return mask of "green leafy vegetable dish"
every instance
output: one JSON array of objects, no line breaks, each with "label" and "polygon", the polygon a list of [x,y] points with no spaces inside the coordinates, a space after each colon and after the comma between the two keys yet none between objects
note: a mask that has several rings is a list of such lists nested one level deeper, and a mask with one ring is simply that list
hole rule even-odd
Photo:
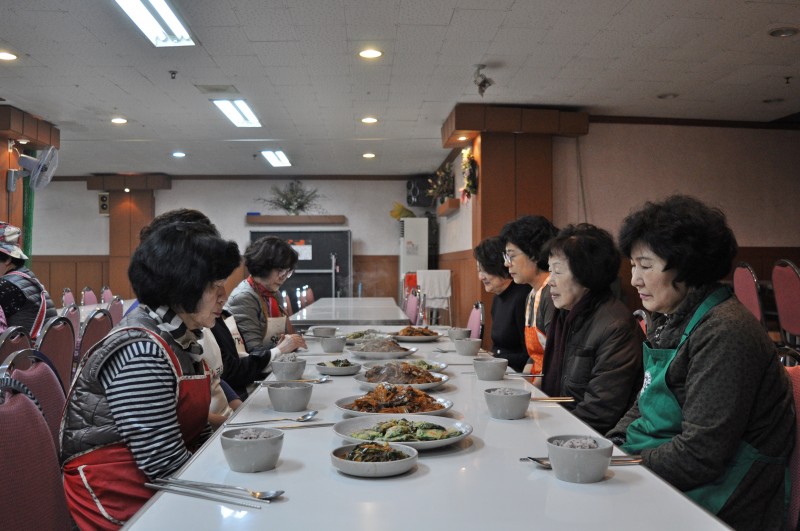
[{"label": "green leafy vegetable dish", "polygon": [[345,457],[346,460],[360,462],[380,462],[395,461],[405,459],[410,457],[403,452],[393,448],[387,444],[373,443],[361,443],[354,447]]},{"label": "green leafy vegetable dish", "polygon": [[317,365],[328,367],[350,367],[354,365],[348,360],[346,359],[338,359],[338,360],[319,362]]},{"label": "green leafy vegetable dish", "polygon": [[447,429],[442,426],[429,422],[423,422],[411,421],[401,418],[378,423],[372,427],[350,433],[351,437],[364,440],[394,442],[408,442],[441,440],[459,436],[463,432],[457,429]]}]

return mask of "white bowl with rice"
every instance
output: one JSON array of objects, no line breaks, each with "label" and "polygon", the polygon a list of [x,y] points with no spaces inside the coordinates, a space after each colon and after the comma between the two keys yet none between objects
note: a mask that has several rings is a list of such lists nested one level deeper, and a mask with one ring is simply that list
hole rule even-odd
[{"label": "white bowl with rice", "polygon": [[513,420],[524,418],[530,404],[531,392],[521,389],[503,387],[493,388],[484,390],[484,395],[489,411],[491,417],[497,419]]},{"label": "white bowl with rice", "polygon": [[237,472],[252,473],[270,470],[275,468],[282,448],[284,433],[279,429],[256,427],[234,428],[226,430],[222,433],[220,439],[224,456],[231,470]]},{"label": "white bowl with rice", "polygon": [[598,436],[584,435],[558,435],[547,439],[548,454],[553,471],[557,479],[572,483],[592,483],[601,481],[604,477],[608,468],[613,450],[613,444],[607,439]]}]

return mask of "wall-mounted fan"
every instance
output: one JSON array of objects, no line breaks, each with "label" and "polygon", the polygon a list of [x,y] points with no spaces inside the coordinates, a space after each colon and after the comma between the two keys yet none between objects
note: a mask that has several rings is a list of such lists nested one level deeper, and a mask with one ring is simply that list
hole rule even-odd
[{"label": "wall-mounted fan", "polygon": [[[47,186],[52,179],[56,170],[58,163],[58,149],[52,146],[50,146],[39,154],[38,159],[21,153],[19,156],[19,163],[22,169],[26,170],[30,176],[30,186],[35,190],[39,190]],[[9,170],[7,185],[7,189],[10,193],[16,190],[16,181],[21,177],[17,171]]]}]

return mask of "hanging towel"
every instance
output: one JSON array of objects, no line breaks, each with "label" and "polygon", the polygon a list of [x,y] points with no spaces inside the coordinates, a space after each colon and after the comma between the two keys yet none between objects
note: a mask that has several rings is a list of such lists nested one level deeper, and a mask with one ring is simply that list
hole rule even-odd
[{"label": "hanging towel", "polygon": [[417,270],[417,280],[422,291],[426,296],[426,306],[428,309],[433,308],[445,308],[449,309],[449,300],[451,296],[451,270]]}]

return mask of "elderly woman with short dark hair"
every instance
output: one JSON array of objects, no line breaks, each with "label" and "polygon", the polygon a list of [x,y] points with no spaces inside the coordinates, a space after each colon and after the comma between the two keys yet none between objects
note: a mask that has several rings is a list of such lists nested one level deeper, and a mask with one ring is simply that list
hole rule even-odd
[{"label": "elderly woman with short dark hair", "polygon": [[222,240],[214,227],[204,223],[179,222],[153,230],[133,253],[128,272],[129,280],[140,303],[136,310],[125,317],[109,335],[94,346],[83,358],[68,397],[61,430],[61,456],[67,502],[74,520],[81,529],[118,529],[153,495],[144,483],[172,474],[189,459],[192,451],[206,440],[211,431],[208,421],[210,397],[210,373],[202,361],[201,330],[213,326],[226,300],[225,280],[240,263],[237,243]]},{"label": "elderly woman with short dark hair", "polygon": [[550,278],[548,282],[551,296],[556,312],[548,331],[545,351],[542,390],[549,395],[571,396],[575,402],[564,404],[574,415],[598,431],[604,432],[613,427],[633,403],[642,383],[642,333],[630,310],[613,295],[610,284],[617,278],[621,259],[610,233],[587,223],[575,226],[571,225],[560,231],[557,236],[546,244],[543,251],[549,258]]},{"label": "elderly woman with short dark hair", "polygon": [[[645,309],[654,316],[644,349],[644,385],[635,404],[608,435],[627,452],[641,455],[646,466],[735,529],[763,530],[784,528],[787,460],[793,446],[795,417],[791,385],[772,343],[761,325],[721,281],[730,271],[737,249],[737,241],[722,212],[687,196],[674,196],[657,203],[649,203],[626,218],[620,231],[620,249],[631,260],[632,280]],[[798,522],[788,522],[788,528],[794,529]]]},{"label": "elderly woman with short dark hair", "polygon": [[474,249],[473,254],[477,262],[478,276],[486,292],[494,294],[491,309],[492,322],[491,329],[492,351],[495,357],[508,359],[510,368],[521,372],[530,360],[525,347],[525,318],[526,300],[531,288],[529,284],[517,284],[512,280],[504,262],[503,254],[505,245],[500,237],[491,237],[484,240]]},{"label": "elderly woman with short dark hair", "polygon": [[306,347],[304,339],[299,335],[294,333],[285,311],[279,291],[284,282],[293,274],[298,260],[298,253],[284,240],[274,236],[265,236],[250,244],[245,251],[244,262],[250,275],[233,290],[224,310],[235,319],[236,330],[244,343],[245,350],[249,353],[269,352],[272,357]]}]

